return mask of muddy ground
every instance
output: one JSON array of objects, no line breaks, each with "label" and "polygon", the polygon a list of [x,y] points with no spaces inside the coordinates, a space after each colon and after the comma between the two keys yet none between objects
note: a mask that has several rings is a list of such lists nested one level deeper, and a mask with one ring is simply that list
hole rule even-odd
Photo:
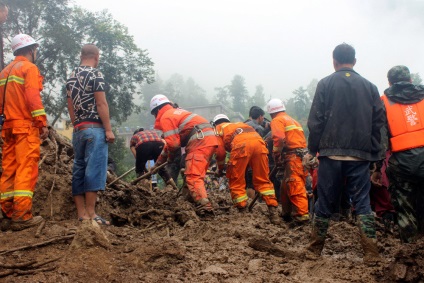
[{"label": "muddy ground", "polygon": [[[0,232],[0,282],[424,282],[424,241],[409,245],[401,245],[395,234],[384,232],[383,226],[379,224],[378,236],[382,262],[374,265],[367,265],[363,263],[358,231],[353,222],[332,222],[323,254],[318,260],[305,257],[303,251],[308,242],[311,225],[296,227],[276,226],[269,223],[266,206],[260,202],[251,213],[240,213],[232,207],[228,191],[213,192],[211,196],[218,213],[214,218],[197,218],[193,205],[171,188],[152,191],[142,184],[135,186],[119,181],[108,187],[99,197],[98,214],[110,219],[113,225],[100,227],[88,221],[78,222],[71,194],[71,168],[73,151],[70,142],[52,132],[48,140],[43,143],[39,182],[35,194],[33,211],[35,215],[42,215],[46,220],[46,226],[41,230],[37,227],[17,232]],[[108,181],[114,180],[114,176],[109,176]]]}]

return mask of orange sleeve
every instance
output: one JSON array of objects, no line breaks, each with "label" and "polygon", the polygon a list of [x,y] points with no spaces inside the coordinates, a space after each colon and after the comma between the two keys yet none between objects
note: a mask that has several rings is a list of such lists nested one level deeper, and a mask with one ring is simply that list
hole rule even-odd
[{"label": "orange sleeve", "polygon": [[46,115],[44,107],[42,103],[40,92],[43,89],[42,84],[43,78],[40,74],[38,68],[34,65],[29,67],[26,73],[25,80],[25,91],[24,96],[25,102],[27,106],[31,113],[31,115],[35,121],[36,127],[40,127],[47,126],[47,122]]},{"label": "orange sleeve", "polygon": [[223,170],[225,165],[226,153],[223,137],[223,130],[220,124],[217,126],[216,127],[216,132],[220,135],[218,136],[217,137],[218,145],[216,151],[216,159],[218,167],[219,170]]}]

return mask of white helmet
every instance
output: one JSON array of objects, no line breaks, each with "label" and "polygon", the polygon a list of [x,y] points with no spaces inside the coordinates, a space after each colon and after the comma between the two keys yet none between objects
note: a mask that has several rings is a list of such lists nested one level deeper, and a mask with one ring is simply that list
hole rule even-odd
[{"label": "white helmet", "polygon": [[281,99],[275,98],[273,99],[271,99],[267,104],[267,112],[270,114],[285,111],[286,109],[284,104],[283,103]]},{"label": "white helmet", "polygon": [[155,108],[156,109],[159,106],[166,103],[170,103],[169,99],[164,95],[160,94],[156,94],[158,95],[153,96],[150,102],[150,106],[151,114]]},{"label": "white helmet", "polygon": [[216,123],[218,120],[222,119],[226,119],[229,123],[230,121],[230,119],[224,114],[219,114],[215,116],[212,121],[214,122],[212,123]]},{"label": "white helmet", "polygon": [[38,43],[30,36],[25,34],[18,34],[12,39],[11,44],[13,54],[15,54],[16,51],[22,48],[32,45],[37,45],[38,47]]}]

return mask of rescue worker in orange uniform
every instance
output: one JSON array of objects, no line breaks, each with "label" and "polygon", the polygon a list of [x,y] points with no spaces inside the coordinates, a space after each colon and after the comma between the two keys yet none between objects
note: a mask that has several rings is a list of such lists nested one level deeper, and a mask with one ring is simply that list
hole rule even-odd
[{"label": "rescue worker in orange uniform", "polygon": [[211,125],[206,119],[201,116],[179,108],[175,108],[166,96],[159,94],[152,98],[150,104],[151,114],[155,116],[155,129],[162,131],[166,145],[163,150],[156,163],[151,170],[165,162],[172,163],[181,147],[185,147],[186,156],[185,159],[185,171],[186,183],[192,197],[197,206],[197,210],[200,215],[207,213],[213,213],[213,208],[208,198],[205,186],[204,180],[209,163],[215,151],[218,144],[215,134]]},{"label": "rescue worker in orange uniform", "polygon": [[284,167],[284,177],[282,183],[281,199],[283,211],[283,219],[286,221],[294,220],[298,223],[304,223],[309,220],[308,207],[308,199],[305,185],[307,173],[302,164],[302,160],[303,154],[307,152],[306,147],[306,140],[301,125],[286,113],[284,103],[279,99],[271,99],[267,105],[267,110],[272,119],[271,124],[271,128],[273,143],[273,154],[276,164]]},{"label": "rescue worker in orange uniform", "polygon": [[32,200],[38,176],[38,163],[40,155],[40,138],[45,139],[48,135],[46,114],[41,99],[40,92],[42,88],[42,77],[37,67],[34,63],[36,57],[38,44],[31,36],[20,34],[13,38],[11,43],[13,54],[17,57],[0,74],[0,105],[1,117],[4,122],[1,133],[4,142],[2,150],[2,166],[3,170],[0,182],[0,189],[1,195],[0,202],[3,215],[2,230],[11,229],[15,231],[22,230],[37,225],[42,222],[43,218],[32,214]]},{"label": "rescue worker in orange uniform", "polygon": [[226,151],[230,152],[230,158],[228,162],[226,175],[229,180],[231,196],[234,204],[240,211],[244,211],[247,207],[247,199],[245,173],[247,166],[252,167],[253,187],[259,192],[269,208],[269,215],[271,223],[280,225],[281,221],[277,211],[278,203],[276,199],[273,185],[269,178],[268,156],[268,151],[265,143],[262,138],[253,127],[241,122],[235,123],[231,123],[228,117],[222,113],[214,117],[213,121],[218,138],[218,147],[216,157],[220,176],[223,172],[225,163]]}]

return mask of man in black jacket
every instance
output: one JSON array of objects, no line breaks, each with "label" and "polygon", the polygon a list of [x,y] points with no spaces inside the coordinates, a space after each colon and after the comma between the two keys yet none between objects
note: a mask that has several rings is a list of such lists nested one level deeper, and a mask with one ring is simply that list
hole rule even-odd
[{"label": "man in black jacket", "polygon": [[352,69],[356,62],[354,47],[344,43],[337,46],[333,52],[333,65],[336,72],[321,80],[318,84],[308,120],[309,136],[308,145],[309,151],[304,160],[306,162],[314,158],[319,152],[318,182],[317,186],[318,200],[315,207],[311,243],[307,249],[319,256],[323,248],[331,215],[335,212],[339,205],[341,190],[344,186],[357,215],[359,229],[361,233],[361,241],[364,252],[364,261],[372,260],[379,257],[376,243],[375,220],[370,205],[369,193],[370,187],[370,177],[369,172],[370,162],[380,160],[380,129],[384,124],[385,119],[383,106],[376,86],[361,76]]},{"label": "man in black jacket", "polygon": [[400,229],[400,235],[402,242],[414,242],[419,236],[424,234],[424,193],[423,189],[424,177],[424,85],[416,85],[412,84],[411,77],[409,70],[406,66],[395,66],[389,70],[387,75],[390,87],[386,89],[382,98],[386,109],[387,121],[389,131],[391,156],[388,162],[388,166],[386,172],[389,179],[389,190],[392,195],[392,201],[397,213],[397,221]]}]

